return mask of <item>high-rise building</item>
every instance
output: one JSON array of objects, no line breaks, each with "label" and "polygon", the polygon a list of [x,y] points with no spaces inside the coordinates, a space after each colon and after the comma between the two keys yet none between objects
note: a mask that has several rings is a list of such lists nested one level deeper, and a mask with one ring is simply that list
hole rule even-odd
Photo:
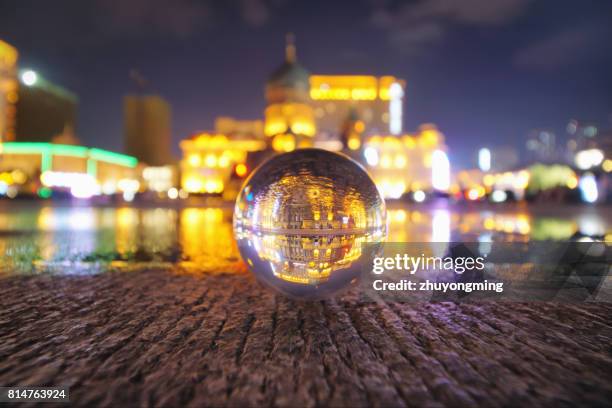
[{"label": "high-rise building", "polygon": [[171,110],[169,104],[161,97],[157,95],[129,95],[124,98],[124,119],[125,149],[126,153],[151,166],[162,166],[172,162],[171,147]]},{"label": "high-rise building", "polygon": [[67,129],[74,129],[76,125],[78,99],[75,94],[49,81],[36,72],[31,70],[20,71],[19,78],[18,100],[16,104],[16,135],[15,140],[22,142],[50,142],[56,137],[65,133]]},{"label": "high-rise building", "polygon": [[0,40],[0,142],[14,140],[15,134],[15,127],[16,109],[15,104],[18,98],[17,88],[18,89],[17,81],[16,66],[18,55],[17,50],[7,43]]}]

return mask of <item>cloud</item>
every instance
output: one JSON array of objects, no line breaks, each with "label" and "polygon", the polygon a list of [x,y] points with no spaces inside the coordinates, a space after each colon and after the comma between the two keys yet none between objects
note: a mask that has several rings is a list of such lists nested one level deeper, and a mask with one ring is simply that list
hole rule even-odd
[{"label": "cloud", "polygon": [[265,25],[268,21],[270,17],[270,11],[268,7],[263,0],[241,0],[240,10],[243,20],[248,24],[255,27],[259,27]]},{"label": "cloud", "polygon": [[199,2],[188,0],[98,0],[97,5],[101,11],[103,20],[110,30],[114,30],[117,34],[147,34],[152,33],[180,37],[186,37],[192,34],[205,25],[209,23],[211,15],[211,6],[206,2]]},{"label": "cloud", "polygon": [[425,0],[408,7],[407,14],[414,19],[446,19],[447,21],[466,24],[481,25],[494,25],[503,24],[511,21],[522,13],[526,8],[531,0]]},{"label": "cloud", "polygon": [[260,27],[269,22],[272,10],[264,0],[238,0],[230,1],[224,4],[216,3],[212,0],[97,0],[97,7],[101,13],[101,20],[111,29],[120,34],[125,33],[146,36],[153,34],[159,34],[182,38],[187,37],[214,23],[213,17],[222,18],[229,13],[237,11],[244,22],[249,26]]},{"label": "cloud", "polygon": [[407,27],[400,27],[390,32],[389,37],[390,43],[404,55],[419,55],[424,49],[433,45],[442,39],[445,34],[445,28],[440,24],[436,22],[423,22]]},{"label": "cloud", "polygon": [[599,39],[606,37],[601,27],[589,26],[585,26],[562,31],[541,40],[539,40],[520,49],[515,54],[513,59],[514,65],[520,68],[542,70],[557,68],[574,64],[597,56]]},{"label": "cloud", "polygon": [[531,0],[422,0],[397,7],[377,4],[369,19],[374,26],[388,31],[389,42],[401,52],[409,54],[416,54],[442,40],[448,32],[456,26],[498,26],[509,23],[525,12]]}]

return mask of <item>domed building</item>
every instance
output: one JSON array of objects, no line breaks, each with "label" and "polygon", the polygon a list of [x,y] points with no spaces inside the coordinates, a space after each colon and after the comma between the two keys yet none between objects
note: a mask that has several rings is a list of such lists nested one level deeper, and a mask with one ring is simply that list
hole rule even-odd
[{"label": "domed building", "polygon": [[291,151],[298,147],[310,147],[314,136],[316,132],[316,128],[313,110],[310,104],[309,85],[310,73],[297,62],[295,45],[291,33],[287,37],[285,62],[273,72],[266,84],[265,90],[267,105],[265,112],[265,126],[264,130],[271,146],[276,151]]}]

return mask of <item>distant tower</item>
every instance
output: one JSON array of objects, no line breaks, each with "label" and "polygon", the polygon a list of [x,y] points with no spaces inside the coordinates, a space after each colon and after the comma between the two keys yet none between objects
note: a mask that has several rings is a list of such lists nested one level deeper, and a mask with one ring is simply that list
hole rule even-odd
[{"label": "distant tower", "polygon": [[273,149],[277,151],[291,151],[298,147],[305,147],[312,146],[312,139],[316,133],[316,129],[313,111],[310,105],[309,86],[309,72],[297,62],[296,49],[293,34],[288,34],[286,40],[286,53],[284,63],[276,70],[272,74],[267,82],[265,90],[267,105],[265,112],[265,133]]},{"label": "distant tower", "polygon": [[131,70],[130,75],[138,90],[138,94],[124,96],[124,132],[125,150],[127,154],[137,157],[140,161],[152,166],[161,166],[169,164],[173,161],[171,154],[171,108],[167,101],[157,94],[143,94],[148,88],[148,82],[137,70]]}]

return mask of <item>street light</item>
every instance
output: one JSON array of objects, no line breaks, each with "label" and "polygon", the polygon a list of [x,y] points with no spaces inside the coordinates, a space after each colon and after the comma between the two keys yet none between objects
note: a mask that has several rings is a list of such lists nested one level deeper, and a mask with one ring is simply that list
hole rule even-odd
[{"label": "street light", "polygon": [[21,79],[23,83],[27,86],[31,86],[35,85],[38,79],[38,76],[36,72],[32,70],[25,70],[21,75]]}]

